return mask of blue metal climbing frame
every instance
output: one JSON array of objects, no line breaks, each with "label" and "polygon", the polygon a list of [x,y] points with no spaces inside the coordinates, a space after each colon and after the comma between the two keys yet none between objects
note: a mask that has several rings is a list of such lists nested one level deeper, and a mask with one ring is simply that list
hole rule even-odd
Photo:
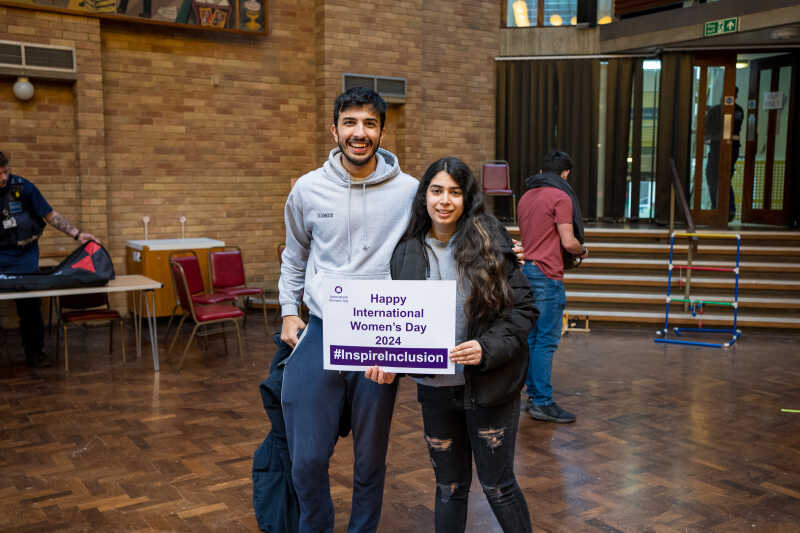
[{"label": "blue metal climbing frame", "polygon": [[[703,233],[673,232],[671,236],[665,309],[665,318],[664,329],[657,332],[657,336],[653,341],[660,343],[678,344],[720,348],[726,348],[734,344],[741,335],[741,330],[737,329],[738,309],[738,294],[740,269],[741,239],[740,234],[720,233]],[[674,335],[680,337],[684,332],[719,333],[728,333],[732,335],[728,342],[718,343],[703,342],[669,338],[669,315],[670,305],[672,301],[688,303],[693,317],[699,312],[702,318],[704,306],[709,305],[728,306],[733,308],[733,328],[676,327],[671,330]],[[680,270],[689,270],[733,272],[735,276],[734,291],[734,298],[732,302],[700,300],[678,298],[671,298],[672,271],[676,268]],[[737,242],[736,263],[734,268],[699,267],[678,265],[673,265],[675,237],[702,238],[735,238]]]}]

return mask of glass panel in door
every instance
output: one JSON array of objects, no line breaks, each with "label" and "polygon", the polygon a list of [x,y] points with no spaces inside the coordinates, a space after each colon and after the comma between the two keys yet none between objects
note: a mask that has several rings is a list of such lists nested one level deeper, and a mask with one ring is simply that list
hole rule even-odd
[{"label": "glass panel in door", "polygon": [[778,97],[781,101],[781,107],[777,112],[776,123],[774,155],[773,159],[771,196],[769,210],[782,210],[784,206],[785,174],[787,154],[789,115],[789,99],[791,84],[791,66],[784,66],[779,69],[778,80]]},{"label": "glass panel in door", "polygon": [[[720,150],[723,132],[723,120],[722,105],[726,66],[694,66],[693,106],[692,121],[690,175],[694,176],[690,188],[690,205],[694,209],[705,210],[716,210],[719,194]],[[699,201],[695,196],[699,192]]]},{"label": "glass panel in door", "polygon": [[756,146],[755,162],[753,178],[753,189],[752,208],[756,210],[764,208],[765,181],[767,153],[769,118],[769,109],[767,109],[765,103],[766,95],[770,92],[772,71],[771,69],[763,69],[759,75],[759,86],[758,91],[759,97]]}]

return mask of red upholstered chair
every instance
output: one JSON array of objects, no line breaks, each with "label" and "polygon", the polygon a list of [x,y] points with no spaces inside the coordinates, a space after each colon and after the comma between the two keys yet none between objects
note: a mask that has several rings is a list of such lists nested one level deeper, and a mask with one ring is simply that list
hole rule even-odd
[{"label": "red upholstered chair", "polygon": [[109,354],[113,353],[113,331],[115,322],[119,323],[122,351],[122,361],[126,363],[125,340],[125,332],[122,317],[117,311],[111,309],[107,293],[94,293],[92,294],[81,294],[61,296],[57,299],[59,311],[56,354],[58,354],[60,341],[60,334],[63,329],[64,344],[65,370],[69,371],[68,332],[68,326],[108,321],[109,325]]},{"label": "red upholstered chair", "polygon": [[[209,253],[210,276],[212,289],[215,293],[227,294],[238,299],[244,299],[243,310],[246,312],[250,305],[251,296],[259,296],[261,300],[265,326],[269,333],[264,289],[260,287],[247,286],[241,250],[237,247],[230,247],[223,251],[213,251]],[[244,325],[247,318],[245,313]]]},{"label": "red upholstered chair", "polygon": [[[168,349],[170,353],[180,333],[181,326],[187,317],[191,317],[195,324],[179,362],[177,369],[181,369],[184,358],[198,329],[201,325],[207,325],[231,321],[235,326],[240,357],[243,363],[243,350],[238,321],[244,314],[242,310],[234,306],[222,303],[206,304],[197,304],[192,300],[186,274],[180,262],[172,260],[170,267],[174,286],[183,315],[177,327],[175,335]],[[227,344],[224,338],[225,348],[227,354]],[[224,336],[224,324],[221,331]]]},{"label": "red upholstered chair", "polygon": [[514,224],[517,224],[516,211],[516,201],[515,194],[511,188],[510,181],[510,172],[508,162],[503,160],[491,160],[486,162],[482,165],[481,174],[482,188],[484,196],[511,196],[512,206],[512,215]]},{"label": "red upholstered chair", "polygon": [[[170,264],[176,262],[182,266],[187,281],[189,293],[193,303],[201,305],[216,304],[228,301],[232,302],[237,298],[233,295],[213,292],[206,295],[198,256],[195,251],[189,250],[187,251],[180,251],[171,253],[169,257]],[[168,338],[172,323],[180,304],[177,291],[173,285],[176,302],[168,323],[165,338]]]}]

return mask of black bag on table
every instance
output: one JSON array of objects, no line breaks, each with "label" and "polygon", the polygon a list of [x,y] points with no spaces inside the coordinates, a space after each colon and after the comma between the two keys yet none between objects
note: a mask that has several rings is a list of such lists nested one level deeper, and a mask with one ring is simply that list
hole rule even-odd
[{"label": "black bag on table", "polygon": [[0,274],[0,291],[28,291],[103,286],[115,278],[114,268],[109,254],[102,245],[94,241],[88,241],[74,251],[55,268],[45,273],[16,274],[12,273]]}]

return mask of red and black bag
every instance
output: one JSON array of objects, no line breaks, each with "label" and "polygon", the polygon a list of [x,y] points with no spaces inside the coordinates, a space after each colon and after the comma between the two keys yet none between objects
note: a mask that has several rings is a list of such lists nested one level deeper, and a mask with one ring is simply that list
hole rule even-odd
[{"label": "red and black bag", "polygon": [[0,274],[0,291],[15,291],[77,288],[104,285],[115,278],[114,268],[110,256],[104,247],[95,241],[89,241],[78,248],[56,267],[46,273],[20,274]]}]

